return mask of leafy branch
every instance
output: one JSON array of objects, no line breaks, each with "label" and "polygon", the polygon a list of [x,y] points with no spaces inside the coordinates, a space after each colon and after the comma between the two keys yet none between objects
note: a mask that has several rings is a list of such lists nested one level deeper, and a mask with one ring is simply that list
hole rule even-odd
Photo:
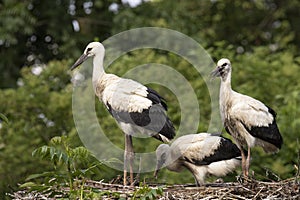
[{"label": "leafy branch", "polygon": [[0,120],[1,120],[8,124],[9,122],[8,118],[4,115],[5,114],[0,113]]},{"label": "leafy branch", "polygon": [[156,199],[160,196],[164,195],[163,194],[163,189],[162,187],[152,188],[147,185],[143,183],[140,183],[140,188],[136,189],[133,195],[133,199],[151,200]]},{"label": "leafy branch", "polygon": [[[51,139],[49,145],[45,145],[35,149],[32,153],[33,156],[37,156],[52,163],[54,168],[53,171],[40,173],[41,174],[33,174],[27,177],[27,182],[20,186],[28,188],[28,187],[32,190],[39,191],[47,193],[51,193],[53,195],[57,195],[59,190],[64,189],[65,191],[69,191],[69,196],[75,195],[76,196],[80,196],[80,200],[84,198],[84,188],[85,180],[89,177],[95,173],[97,173],[102,165],[102,163],[95,160],[90,152],[83,146],[72,148],[67,136],[58,136]],[[38,182],[39,178],[42,184],[31,182],[35,180]]]}]

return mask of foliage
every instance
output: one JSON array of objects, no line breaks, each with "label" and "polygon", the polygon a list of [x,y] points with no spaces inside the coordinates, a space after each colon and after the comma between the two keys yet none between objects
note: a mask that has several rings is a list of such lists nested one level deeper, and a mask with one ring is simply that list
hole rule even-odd
[{"label": "foliage", "polygon": [[1,119],[0,123],[2,123],[2,121],[3,121],[8,124],[9,122],[6,116],[1,113],[0,114],[0,121]]},{"label": "foliage", "polygon": [[52,2],[36,0],[19,1],[13,0],[4,0],[0,5],[0,24],[2,28],[0,32],[0,54],[2,58],[0,62],[1,82],[0,87],[14,87],[16,79],[19,75],[19,69],[25,65],[45,63],[53,59],[61,59],[69,57],[77,57],[87,42],[95,39],[101,41],[113,34],[132,28],[150,26],[171,28],[186,34],[201,42],[206,47],[211,47],[217,41],[225,40],[239,47],[240,51],[248,50],[254,45],[273,45],[277,48],[284,48],[289,44],[296,44],[300,42],[299,35],[300,31],[298,11],[300,7],[299,1],[291,0],[288,4],[283,0],[243,1],[235,0],[230,2],[222,1],[179,1],[175,3],[171,0],[145,2],[141,5],[133,9],[119,0],[96,1],[92,0],[78,0],[74,1],[64,0]]},{"label": "foliage", "polygon": [[206,47],[212,46],[215,42],[224,40],[236,46],[241,46],[244,50],[248,49],[252,46],[275,44],[283,48],[288,44],[295,43],[299,43],[299,37],[295,37],[299,34],[299,25],[295,26],[295,20],[300,18],[295,15],[295,11],[300,8],[300,3],[295,0],[291,1],[291,4],[286,4],[284,0],[243,1],[235,0],[230,2],[224,1],[186,1],[182,0],[175,3],[171,0],[165,0],[163,1],[152,1],[144,3],[133,11],[129,10],[123,10],[114,18],[114,22],[119,25],[114,27],[114,33],[138,27],[152,26],[170,28],[186,34],[198,40]]},{"label": "foliage", "polygon": [[150,200],[156,199],[163,195],[163,187],[153,188],[151,188],[147,185],[143,183],[141,183],[140,186],[140,188],[136,189],[134,193],[133,194],[133,199]]},{"label": "foliage", "polygon": [[23,77],[19,81],[20,86],[16,89],[8,89],[0,91],[0,112],[4,114],[10,122],[0,129],[0,142],[1,146],[0,153],[0,172],[1,182],[0,187],[2,191],[6,191],[10,188],[16,188],[16,184],[22,180],[28,175],[34,173],[39,173],[50,168],[48,163],[31,156],[31,152],[37,147],[48,143],[53,136],[68,134],[73,140],[73,145],[80,144],[73,125],[71,110],[71,87],[67,86],[70,82],[70,76],[66,73],[69,62],[65,61],[61,62],[54,61],[45,66],[41,66],[42,71],[39,75],[33,73],[36,68],[23,68],[22,73]]},{"label": "foliage", "polygon": [[[249,1],[175,1],[170,0],[145,2],[136,8],[131,8],[120,1],[89,1],[83,0],[69,1],[42,1],[38,0],[16,1],[5,0],[0,3],[0,52],[1,88],[9,88],[0,90],[0,116],[1,120],[0,135],[0,190],[4,192],[17,189],[17,183],[24,182],[26,177],[31,174],[40,174],[40,179],[45,178],[47,184],[54,186],[54,180],[61,180],[71,185],[66,177],[69,172],[72,177],[76,175],[75,170],[68,171],[68,161],[80,159],[68,154],[63,143],[53,144],[52,137],[66,137],[72,150],[84,151],[76,131],[72,115],[72,91],[71,78],[68,68],[73,63],[70,59],[75,60],[83,50],[85,44],[94,39],[102,41],[114,33],[138,27],[151,26],[171,28],[186,34],[199,42],[205,48],[215,61],[223,57],[228,57],[232,61],[233,69],[232,83],[233,89],[261,100],[278,112],[277,122],[285,143],[278,154],[267,155],[258,148],[253,149],[251,170],[255,171],[255,177],[264,180],[285,179],[299,174],[299,136],[300,122],[299,98],[300,84],[298,74],[300,66],[299,47],[299,14],[300,2],[296,0],[287,1],[279,0]],[[187,79],[196,93],[201,111],[198,132],[206,131],[210,121],[211,101],[206,85],[192,65],[178,56],[168,52],[144,49],[134,51],[122,56],[108,67],[107,71],[122,76],[131,69],[146,63],[164,64],[172,67]],[[121,131],[104,106],[97,101],[96,105],[97,115],[103,129],[107,136],[116,146],[123,148],[123,139]],[[167,99],[169,108],[168,114],[177,129],[181,119],[180,106],[176,96],[168,89],[155,84],[150,85]],[[187,171],[176,173],[162,169],[157,181],[168,184],[193,182],[192,175]],[[152,152],[161,143],[151,138],[147,139],[134,138],[134,144],[136,152]],[[90,175],[94,179],[109,180],[121,172],[106,168],[101,173]],[[92,163],[76,164],[75,169],[87,169]],[[35,155],[44,155],[49,160],[43,160],[30,154],[38,147]],[[93,191],[88,194],[95,198],[102,195],[100,191]],[[225,178],[225,181],[233,181],[238,171]],[[80,30],[76,32],[71,22],[79,22]],[[152,173],[141,175],[148,180],[153,180]],[[114,3],[119,8],[114,12],[108,9]],[[191,114],[188,120],[193,120],[195,116]],[[63,171],[64,176],[60,179],[59,174]],[[270,172],[268,177],[265,172]],[[214,181],[213,177],[208,181]]]},{"label": "foliage", "polygon": [[0,87],[16,87],[16,79],[20,76],[19,71],[23,66],[44,63],[46,63],[53,59],[61,59],[71,57],[75,57],[79,55],[80,51],[88,41],[98,38],[102,40],[106,38],[110,32],[113,13],[108,8],[114,0],[100,1],[95,1],[77,0],[71,1],[67,0],[55,1],[27,0],[26,1],[10,0],[5,0],[0,2],[0,53],[1,57],[0,68],[1,73],[0,76],[1,82]]},{"label": "foliage", "polygon": [[[1,83],[0,87],[7,86],[5,87],[11,86],[16,84],[16,79],[19,75],[19,71],[20,67],[25,63],[26,57],[24,54],[25,50],[22,48],[15,48],[21,46],[26,46],[26,42],[27,38],[25,35],[30,35],[34,33],[33,27],[36,22],[36,20],[27,8],[27,2],[14,0],[10,1],[9,0],[5,0],[0,2],[0,24],[1,28],[0,33],[0,53],[1,57],[0,68],[1,73],[0,75]],[[11,45],[11,48],[8,47]]]},{"label": "foliage", "polygon": [[85,186],[84,186],[86,178],[91,178],[91,175],[99,173],[102,163],[99,163],[91,154],[87,149],[81,146],[72,148],[69,140],[66,136],[56,136],[50,140],[49,145],[45,145],[34,150],[32,155],[39,157],[51,162],[53,165],[53,171],[45,171],[39,174],[33,174],[27,177],[26,181],[42,180],[41,183],[26,182],[20,187],[28,187],[36,191],[40,191],[46,193],[50,193],[49,198],[53,195],[57,195],[57,191],[58,191],[63,187],[68,187],[70,190],[68,196],[80,197],[82,200],[85,196]]},{"label": "foliage", "polygon": [[[46,65],[23,68],[21,73],[23,77],[18,81],[19,87],[16,89],[10,89],[0,90],[0,112],[7,117],[10,123],[3,125],[0,129],[0,178],[1,180],[0,185],[1,195],[13,189],[17,189],[17,183],[23,182],[28,175],[41,173],[51,170],[52,168],[48,161],[39,159],[38,157],[32,157],[31,153],[39,146],[48,145],[51,139],[56,136],[68,135],[68,140],[73,148],[82,145],[76,132],[72,115],[72,101],[71,97],[72,87],[70,83],[71,76],[68,73],[68,69],[71,65],[70,61],[52,61]],[[105,174],[100,177],[109,180],[117,173],[110,169],[106,169]]]}]

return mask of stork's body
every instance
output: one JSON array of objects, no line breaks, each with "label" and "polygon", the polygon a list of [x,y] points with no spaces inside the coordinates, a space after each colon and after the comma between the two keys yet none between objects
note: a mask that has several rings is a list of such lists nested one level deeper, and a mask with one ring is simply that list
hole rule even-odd
[{"label": "stork's body", "polygon": [[91,42],[86,48],[83,54],[76,62],[71,69],[75,68],[85,61],[88,57],[93,57],[93,78],[92,76],[94,90],[96,95],[105,105],[108,110],[118,123],[125,135],[124,169],[124,185],[127,185],[126,180],[128,163],[129,161],[130,178],[130,182],[133,183],[133,170],[132,166],[134,153],[133,154],[132,136],[139,133],[147,137],[151,136],[163,142],[167,142],[175,136],[175,131],[172,123],[166,115],[167,106],[162,97],[155,91],[135,81],[119,77],[113,74],[106,74],[103,67],[103,61],[105,53],[105,50],[102,44],[98,42]]},{"label": "stork's body", "polygon": [[[228,133],[232,135],[241,151],[242,157],[242,167],[244,176],[248,176],[248,174],[250,163],[250,148],[254,146],[261,146],[265,152],[270,152],[270,153],[278,151],[281,147],[283,140],[276,123],[276,115],[275,111],[265,105],[261,102],[251,97],[233,91],[231,87],[231,64],[229,60],[224,58],[218,61],[217,68],[212,73],[213,76],[221,76],[220,96],[219,99],[221,117],[225,128]],[[248,156],[244,155],[243,151],[243,147],[247,148]]]},{"label": "stork's body", "polygon": [[165,164],[168,170],[179,172],[184,168],[186,168],[193,174],[195,179],[198,186],[204,184],[205,178],[207,174],[209,174],[220,177],[220,176],[224,176],[230,172],[232,172],[236,167],[240,165],[241,157],[240,159],[241,154],[237,146],[228,139],[219,136],[219,134],[200,133],[196,134],[185,135],[178,138],[169,146],[168,144],[162,144],[158,147],[156,151],[157,159],[157,166],[155,176],[157,175],[159,169]]}]

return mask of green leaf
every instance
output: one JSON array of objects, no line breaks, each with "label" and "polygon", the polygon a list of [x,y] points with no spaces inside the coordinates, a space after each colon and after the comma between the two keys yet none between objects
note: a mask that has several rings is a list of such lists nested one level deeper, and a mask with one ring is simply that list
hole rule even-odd
[{"label": "green leaf", "polygon": [[42,172],[44,173],[37,174],[33,174],[28,176],[25,180],[28,181],[30,180],[39,178],[44,177],[54,177],[52,176],[56,173],[52,172]]},{"label": "green leaf", "polygon": [[5,114],[0,113],[0,119],[2,119],[7,125],[9,122],[8,118],[4,115]]},{"label": "green leaf", "polygon": [[158,194],[157,195],[157,190],[156,189],[152,189],[151,192],[153,196],[157,196]]},{"label": "green leaf", "polygon": [[40,155],[44,156],[49,152],[47,151],[51,148],[50,147],[45,145],[40,148],[40,151],[37,152],[40,152]]},{"label": "green leaf", "polygon": [[56,154],[57,153],[55,148],[53,147],[50,147],[48,148],[49,152],[51,161],[52,159],[53,161]]},{"label": "green leaf", "polygon": [[49,141],[54,145],[58,145],[62,143],[63,138],[59,136],[56,136],[54,137]]},{"label": "green leaf", "polygon": [[32,152],[32,156],[34,156],[38,155],[43,156],[43,157],[47,154],[48,150],[49,147],[45,145],[36,149]]},{"label": "green leaf", "polygon": [[36,186],[37,184],[33,182],[27,182],[22,184],[18,187],[22,188],[26,188]]}]

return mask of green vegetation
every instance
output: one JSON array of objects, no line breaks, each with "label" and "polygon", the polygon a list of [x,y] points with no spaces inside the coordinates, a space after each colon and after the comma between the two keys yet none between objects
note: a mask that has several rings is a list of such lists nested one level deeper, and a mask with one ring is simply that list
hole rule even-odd
[{"label": "green vegetation", "polygon": [[[284,139],[284,145],[278,154],[270,155],[264,153],[258,148],[253,149],[251,169],[255,172],[255,178],[262,180],[274,180],[290,178],[299,174],[300,109],[300,83],[299,79],[300,59],[300,35],[299,16],[300,2],[296,0],[287,1],[279,0],[247,1],[189,1],[157,0],[146,2],[134,8],[122,3],[118,0],[98,1],[76,0],[47,1],[31,0],[23,1],[5,0],[0,3],[0,71],[0,192],[0,199],[4,198],[3,194],[19,189],[18,183],[45,191],[50,188],[67,186],[76,190],[70,191],[70,196],[79,198],[104,196],[100,191],[82,192],[85,179],[102,180],[107,182],[122,173],[105,166],[105,161],[98,161],[83,147],[76,130],[72,114],[72,75],[69,68],[82,51],[87,43],[93,40],[102,41],[115,34],[132,28],[148,26],[162,27],[177,30],[193,38],[205,48],[215,61],[223,57],[229,57],[233,66],[232,84],[234,89],[263,101],[278,113],[278,125]],[[201,114],[198,132],[206,131],[211,117],[210,99],[205,82],[197,74],[191,64],[171,52],[144,49],[134,51],[122,56],[109,66],[107,71],[121,76],[129,70],[142,64],[153,63],[168,65],[176,70],[186,78],[197,93]],[[103,129],[109,139],[123,149],[123,135],[117,125],[101,103],[96,100],[97,115]],[[169,107],[168,114],[178,129],[181,118],[179,103],[174,94],[166,88],[154,84],[150,86],[164,95]],[[193,178],[188,171],[179,174],[162,169],[156,182],[167,184],[193,182]],[[161,143],[153,139],[133,139],[136,152],[152,152]],[[149,200],[160,194],[161,190],[154,191],[145,185],[141,185],[142,189],[136,190],[135,195],[147,194]],[[155,182],[151,173],[141,174],[142,179],[151,182]],[[114,13],[107,8],[113,3],[119,6],[118,11]],[[75,31],[72,27],[73,19],[79,23],[81,29]],[[224,181],[232,181],[240,171],[226,177]]]},{"label": "green vegetation", "polygon": [[[33,174],[27,177],[26,181],[29,181],[37,179],[41,179],[43,181],[39,184],[29,182],[22,184],[21,187],[30,187],[32,190],[54,192],[56,188],[57,190],[62,188],[59,187],[66,187],[68,186],[70,190],[70,194],[75,193],[76,196],[80,196],[80,199],[83,199],[84,188],[85,178],[90,176],[91,173],[95,173],[96,170],[99,166],[99,162],[93,162],[92,157],[88,151],[88,150],[81,146],[74,148],[70,147],[66,136],[56,136],[50,140],[50,145],[45,145],[34,150],[31,155],[41,157],[53,163],[54,167],[54,171],[45,172],[38,174]],[[74,180],[79,180],[75,183]]]},{"label": "green vegetation", "polygon": [[27,182],[19,186],[22,188],[29,188],[34,191],[38,191],[47,194],[47,197],[53,197],[58,194],[62,197],[67,197],[75,200],[78,196],[81,199],[91,198],[96,196],[100,196],[101,191],[97,192],[93,191],[85,185],[87,179],[91,179],[95,176],[102,176],[100,175],[106,171],[102,167],[104,164],[95,159],[89,151],[85,147],[81,146],[72,148],[70,139],[66,136],[57,136],[50,139],[49,145],[45,145],[34,150],[32,154],[33,156],[42,158],[52,164],[52,170],[48,171],[43,171],[42,173],[29,175],[26,179]]},{"label": "green vegetation", "polygon": [[136,189],[134,193],[133,194],[133,199],[150,200],[157,199],[158,197],[163,195],[163,189],[162,187],[154,188],[156,189],[151,188],[145,184],[141,183],[140,186],[140,188]]}]

